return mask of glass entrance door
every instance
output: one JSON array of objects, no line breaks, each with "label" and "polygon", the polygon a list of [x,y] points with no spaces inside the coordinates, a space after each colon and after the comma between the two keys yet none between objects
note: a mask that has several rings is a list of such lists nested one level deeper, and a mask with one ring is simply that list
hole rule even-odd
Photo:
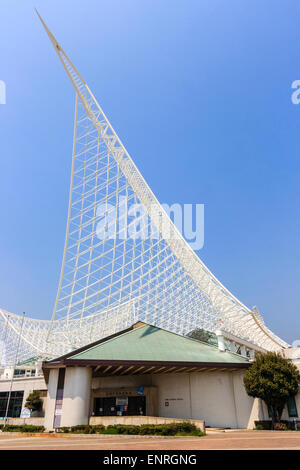
[{"label": "glass entrance door", "polygon": [[135,396],[133,397],[129,397],[128,409],[128,413],[127,414],[132,416],[133,415],[137,416],[138,415],[145,415],[146,413],[146,397],[144,396]]},{"label": "glass entrance door", "polygon": [[146,415],[146,396],[130,396],[128,397],[112,397],[94,398],[94,416],[129,416]]}]

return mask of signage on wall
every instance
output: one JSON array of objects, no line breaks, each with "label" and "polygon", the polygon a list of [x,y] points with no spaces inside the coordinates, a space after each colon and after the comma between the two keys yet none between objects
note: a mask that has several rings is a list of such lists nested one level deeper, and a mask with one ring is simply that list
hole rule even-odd
[{"label": "signage on wall", "polygon": [[123,406],[128,405],[128,397],[117,397],[116,400],[116,406]]},{"label": "signage on wall", "polygon": [[21,412],[20,417],[23,418],[30,418],[31,412],[28,408],[24,407]]},{"label": "signage on wall", "polygon": [[105,391],[101,390],[101,392],[96,395],[100,397],[102,396],[106,397],[129,396],[136,396],[137,392],[134,390],[113,390]]},{"label": "signage on wall", "polygon": [[170,403],[168,402],[172,401],[170,402],[175,401],[183,401],[183,398],[168,398],[166,399],[165,400],[165,406],[169,406]]}]

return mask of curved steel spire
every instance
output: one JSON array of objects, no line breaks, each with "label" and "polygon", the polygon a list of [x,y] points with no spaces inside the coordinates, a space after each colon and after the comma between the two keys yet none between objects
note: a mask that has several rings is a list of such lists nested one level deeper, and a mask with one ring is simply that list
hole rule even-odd
[{"label": "curved steel spire", "polygon": [[[200,327],[213,331],[219,326],[238,336],[270,349],[287,346],[285,342],[268,330],[258,312],[250,310],[228,291],[203,263],[177,230],[143,178],[87,85],[42,19],[38,14],[56,52],[76,91],[76,106],[72,174],[67,232],[61,276],[53,318],[65,318],[67,322],[72,318],[83,318],[92,314],[105,313],[107,308],[123,309],[123,305],[130,302],[138,318],[184,334],[194,328]],[[127,206],[131,204],[141,204],[146,212],[139,217],[147,229],[154,226],[158,237],[145,239],[137,234],[135,239],[123,237],[123,225],[117,215],[110,217],[109,212],[112,206],[119,210],[121,202]],[[96,234],[99,206],[108,208],[104,222],[114,228],[114,238],[99,239]]]},{"label": "curved steel spire", "polygon": [[[72,167],[68,216],[63,259],[59,284],[52,320],[42,321],[26,318],[22,335],[23,354],[54,356],[83,345],[127,327],[138,320],[153,324],[181,334],[186,334],[198,328],[213,332],[220,328],[235,336],[267,350],[277,350],[289,346],[265,326],[263,319],[256,309],[252,311],[236,298],[213,274],[199,258],[180,234],[138,170],[86,83],[37,12],[51,42],[75,90],[76,97]],[[0,309],[0,349],[2,336],[8,333],[12,346],[19,332],[18,326],[20,317]],[[128,206],[144,209],[134,213],[134,221],[127,225]],[[130,229],[133,236],[127,237]],[[7,356],[10,349],[5,347]]]}]

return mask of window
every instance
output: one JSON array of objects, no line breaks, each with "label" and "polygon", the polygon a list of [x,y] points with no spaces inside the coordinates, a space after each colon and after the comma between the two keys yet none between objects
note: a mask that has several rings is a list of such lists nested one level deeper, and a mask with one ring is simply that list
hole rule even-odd
[{"label": "window", "polygon": [[[7,414],[7,418],[8,417],[16,418],[20,416],[22,405],[24,392],[22,391],[12,391],[11,393],[8,410]],[[0,417],[4,418],[6,413],[7,404],[9,395],[9,392],[0,392]]]},{"label": "window", "polygon": [[25,375],[25,369],[15,369],[14,372],[14,377],[21,377]]},{"label": "window", "polygon": [[298,417],[298,413],[296,403],[295,398],[293,395],[291,398],[290,396],[287,403],[288,409],[289,417]]}]

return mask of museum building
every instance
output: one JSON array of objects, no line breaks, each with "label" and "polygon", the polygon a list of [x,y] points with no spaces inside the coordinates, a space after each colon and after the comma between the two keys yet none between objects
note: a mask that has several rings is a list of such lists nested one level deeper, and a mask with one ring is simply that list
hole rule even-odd
[{"label": "museum building", "polygon": [[243,383],[243,377],[251,362],[249,358],[192,338],[179,335],[154,326],[138,322],[130,328],[79,349],[54,360],[42,364],[48,392],[45,414],[45,427],[49,429],[80,424],[89,424],[132,423],[132,417],[140,417],[139,422],[147,422],[146,417],[156,417],[201,420],[208,426],[215,427],[246,428],[253,427],[256,419],[268,419],[268,413],[264,404],[259,400],[254,400],[247,395]]},{"label": "museum building", "polygon": [[[33,361],[21,364],[15,369],[13,381],[2,371],[0,383],[0,418],[4,416],[8,398],[8,389],[12,384],[8,412],[9,422],[16,424],[23,423],[44,425],[47,430],[54,430],[59,427],[83,424],[138,424],[171,422],[175,420],[192,420],[198,427],[253,428],[255,420],[269,419],[267,407],[261,400],[251,398],[246,393],[243,382],[244,374],[251,364],[252,359],[245,348],[237,354],[229,350],[222,337],[215,337],[217,341],[210,343],[206,336],[202,341],[193,337],[184,336],[141,322],[137,322],[129,328],[52,360],[37,363]],[[39,390],[43,401],[43,409],[29,418],[22,415],[28,394],[33,390]],[[300,393],[288,403],[283,415],[283,419],[297,419],[300,406]]]}]

